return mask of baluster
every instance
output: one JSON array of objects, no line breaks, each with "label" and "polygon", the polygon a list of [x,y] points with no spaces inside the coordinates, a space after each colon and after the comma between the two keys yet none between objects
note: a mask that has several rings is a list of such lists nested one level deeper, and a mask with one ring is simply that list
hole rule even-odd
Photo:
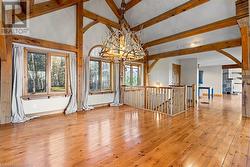
[{"label": "baluster", "polygon": [[149,109],[152,110],[152,101],[153,103],[152,97],[153,95],[152,90],[154,89],[150,88],[150,102],[149,100],[150,105]]}]

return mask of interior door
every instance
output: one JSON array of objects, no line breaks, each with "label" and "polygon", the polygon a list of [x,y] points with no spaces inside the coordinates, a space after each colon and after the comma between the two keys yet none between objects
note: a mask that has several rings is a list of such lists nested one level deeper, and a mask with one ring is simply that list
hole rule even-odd
[{"label": "interior door", "polygon": [[173,85],[180,85],[181,71],[181,65],[176,64],[172,64],[172,79]]}]

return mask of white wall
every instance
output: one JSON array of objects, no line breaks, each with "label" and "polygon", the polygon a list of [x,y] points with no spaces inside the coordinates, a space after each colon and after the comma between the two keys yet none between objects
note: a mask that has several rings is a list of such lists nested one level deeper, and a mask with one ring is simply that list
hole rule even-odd
[{"label": "white wall", "polygon": [[[214,88],[214,93],[217,94],[222,94],[223,88],[223,73],[222,66],[210,66],[206,67],[202,67],[198,70],[203,71],[203,84],[199,85],[201,86],[210,87]],[[201,93],[208,93],[205,91],[201,91]]]},{"label": "white wall", "polygon": [[[180,59],[181,71],[181,85],[186,85],[190,86],[194,84],[197,85],[198,85],[198,62],[197,58],[191,58],[189,59]],[[196,88],[196,95],[195,99],[198,100],[198,95],[197,86]]]},{"label": "white wall", "polygon": [[30,100],[22,100],[24,108],[25,114],[34,114],[46,112],[57,111],[64,111],[64,110],[67,106],[69,101],[69,97],[57,97],[48,99]]},{"label": "white wall", "polygon": [[[76,15],[75,6],[73,6],[68,8],[60,10],[34,18],[28,20],[28,33],[24,34],[19,34],[31,37],[40,39],[47,40],[64,44],[75,45],[76,43]],[[25,114],[35,114],[44,112],[57,111],[63,111],[66,107],[68,105],[69,99],[68,97],[55,97],[49,99],[27,100],[23,100],[24,110]]]},{"label": "white wall", "polygon": [[19,35],[23,35],[40,39],[48,40],[51,41],[65,44],[74,45],[76,44],[76,8],[77,7],[73,6],[68,8],[60,10],[40,16],[33,18],[28,20],[28,33],[24,34]]},{"label": "white wall", "polygon": [[182,59],[178,61],[180,61],[181,69],[181,84],[184,85],[189,85],[196,84],[197,86],[198,80],[198,63],[197,58],[192,58],[190,59]]},{"label": "white wall", "polygon": [[[19,34],[22,35],[37,38],[65,44],[74,45],[76,44],[76,8],[77,7],[73,6],[68,8],[60,10],[28,20],[29,29],[28,33],[24,34]],[[69,98],[59,97],[49,98],[51,99],[28,100],[23,100],[24,108],[26,114],[33,114],[37,113],[53,111],[64,110],[68,104]],[[101,43],[108,31],[109,31],[105,25],[101,24],[97,24],[87,31],[84,35],[84,53],[86,57],[91,49],[94,45],[102,44]],[[118,21],[116,17],[107,5],[105,1],[93,0],[92,1],[85,3],[85,8],[89,10],[99,14],[114,21]],[[94,105],[108,103],[112,102],[115,94],[102,94],[100,95],[89,95],[89,104]],[[93,20],[84,18],[84,25],[86,25]]]},{"label": "white wall", "polygon": [[[155,65],[151,71],[149,75],[149,85],[154,86],[156,85],[156,82],[160,82],[161,84],[161,86],[167,86],[172,84],[172,64],[179,64],[179,61],[174,58],[167,58],[163,59],[160,59]],[[154,61],[150,61],[150,65],[152,62]]]},{"label": "white wall", "polygon": [[[84,35],[84,52],[85,56],[88,56],[90,49],[96,45],[100,45],[105,38],[109,30],[106,25],[99,23],[89,29]],[[85,9],[89,10],[114,21],[118,22],[117,18],[116,17],[105,1],[93,0],[90,1],[85,3]],[[88,102],[89,105],[93,105],[104,104],[113,102],[114,96],[114,92],[109,94],[89,95]],[[93,20],[88,19],[84,17],[84,26],[85,26]]]}]

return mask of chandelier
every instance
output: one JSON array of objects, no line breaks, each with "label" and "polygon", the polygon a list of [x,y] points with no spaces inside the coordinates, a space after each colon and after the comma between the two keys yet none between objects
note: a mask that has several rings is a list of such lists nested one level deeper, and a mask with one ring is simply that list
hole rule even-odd
[{"label": "chandelier", "polygon": [[105,39],[102,44],[102,49],[100,53],[100,56],[104,58],[115,60],[132,61],[134,61],[145,58],[145,53],[139,38],[141,36],[141,32],[140,32],[136,34],[135,32],[131,31],[129,27],[128,27],[124,18],[125,9],[124,5],[125,3],[123,0],[121,9],[122,17],[122,18],[120,22],[121,23],[121,27],[119,30],[115,31],[110,31]]}]

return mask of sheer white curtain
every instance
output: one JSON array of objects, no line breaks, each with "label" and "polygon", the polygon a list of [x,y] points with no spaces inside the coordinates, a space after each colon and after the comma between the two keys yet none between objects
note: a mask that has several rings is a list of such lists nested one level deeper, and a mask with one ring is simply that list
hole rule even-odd
[{"label": "sheer white curtain", "polygon": [[66,109],[65,114],[69,114],[74,113],[77,111],[77,99],[76,95],[77,91],[77,81],[76,76],[77,78],[76,67],[76,54],[74,53],[70,53],[70,69],[69,67],[70,71],[70,82],[71,92],[71,96],[69,102],[69,103]]},{"label": "sheer white curtain", "polygon": [[24,122],[30,119],[25,114],[21,97],[23,92],[23,75],[24,69],[23,71],[24,65],[24,47],[16,44],[14,44],[13,47],[13,51],[12,55],[13,59],[13,73],[12,98],[12,113],[11,122],[14,123],[19,123]]},{"label": "sheer white curtain", "polygon": [[114,68],[115,74],[114,73],[115,77],[115,93],[113,103],[112,102],[111,106],[118,106],[122,105],[120,103],[120,66],[119,61],[115,60],[114,64]]},{"label": "sheer white curtain", "polygon": [[83,101],[82,106],[83,104],[83,109],[86,111],[94,109],[94,108],[88,105],[89,88],[90,74],[90,66],[89,68],[90,60],[90,56],[86,56],[84,63],[84,75],[83,80],[84,78],[83,93]]}]

